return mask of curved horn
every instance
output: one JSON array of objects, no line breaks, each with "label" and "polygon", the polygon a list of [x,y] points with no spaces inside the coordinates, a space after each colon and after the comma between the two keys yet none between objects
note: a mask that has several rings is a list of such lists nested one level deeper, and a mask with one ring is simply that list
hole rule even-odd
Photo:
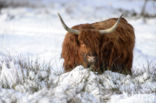
[{"label": "curved horn", "polygon": [[64,22],[60,14],[58,13],[59,18],[65,30],[69,32],[70,33],[79,35],[78,34],[81,32],[78,30],[72,29],[67,26]]},{"label": "curved horn", "polygon": [[119,23],[121,18],[122,18],[123,15],[121,13],[121,15],[118,19],[116,23],[111,27],[107,29],[103,30],[99,30],[100,34],[104,34],[113,32],[117,27]]}]

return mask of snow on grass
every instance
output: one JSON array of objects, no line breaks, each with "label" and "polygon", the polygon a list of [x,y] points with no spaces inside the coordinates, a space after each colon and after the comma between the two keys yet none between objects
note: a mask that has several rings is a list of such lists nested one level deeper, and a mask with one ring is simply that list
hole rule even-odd
[{"label": "snow on grass", "polygon": [[115,95],[111,97],[112,99],[107,103],[115,103],[117,101],[119,103],[155,103],[156,101],[155,102],[156,98],[156,95],[154,94],[136,94],[132,96],[129,96],[125,94],[123,95]]},{"label": "snow on grass", "polygon": [[[13,87],[16,83],[24,81],[23,80],[23,74],[21,72],[21,68],[17,67],[18,66],[14,67],[16,66],[12,63],[14,62],[9,62],[9,64],[7,65],[6,64],[4,61],[2,64],[2,68],[0,80],[1,84],[3,84],[2,87],[7,88],[7,87],[12,88],[13,88]],[[12,68],[10,69],[9,70],[7,66],[9,66],[9,68]]]},{"label": "snow on grass", "polygon": [[[108,71],[106,71],[102,74],[98,74],[80,66],[77,67],[70,72],[57,74],[58,72],[53,71],[52,67],[48,65],[48,67],[42,64],[35,62],[31,61],[27,64],[22,64],[18,61],[8,61],[9,65],[8,68],[3,60],[3,65],[0,70],[1,80],[0,88],[1,94],[1,101],[12,102],[16,101],[18,103],[23,102],[27,103],[29,102],[34,103],[38,102],[59,103],[65,103],[69,102],[80,103],[100,103],[107,102],[114,103],[114,101],[119,100],[119,103],[122,103],[126,101],[130,101],[127,103],[135,103],[140,100],[137,98],[143,98],[141,103],[154,103],[156,96],[155,91],[156,93],[156,75],[149,72],[146,72],[142,74],[136,75],[125,75]],[[15,78],[18,76],[23,76],[23,78]],[[19,66],[22,72],[18,72]],[[7,80],[4,83],[3,80]],[[6,89],[9,87],[11,89]]]}]

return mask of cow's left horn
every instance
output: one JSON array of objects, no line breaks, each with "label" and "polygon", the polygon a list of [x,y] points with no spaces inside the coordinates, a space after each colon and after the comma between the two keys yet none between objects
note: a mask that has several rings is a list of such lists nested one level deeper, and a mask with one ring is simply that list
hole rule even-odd
[{"label": "cow's left horn", "polygon": [[67,26],[64,22],[60,14],[58,13],[59,18],[65,30],[69,32],[70,33],[79,35],[78,34],[81,32],[78,30],[72,29]]},{"label": "cow's left horn", "polygon": [[113,26],[107,29],[103,30],[99,30],[100,34],[104,34],[113,32],[117,27],[119,23],[121,18],[122,18],[123,15],[121,13],[121,15]]}]

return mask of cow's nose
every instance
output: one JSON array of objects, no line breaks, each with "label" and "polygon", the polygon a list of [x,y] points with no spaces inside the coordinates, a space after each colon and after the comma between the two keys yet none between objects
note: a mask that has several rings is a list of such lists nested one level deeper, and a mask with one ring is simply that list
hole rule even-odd
[{"label": "cow's nose", "polygon": [[95,61],[95,57],[93,56],[87,56],[88,62],[90,63],[94,63]]}]

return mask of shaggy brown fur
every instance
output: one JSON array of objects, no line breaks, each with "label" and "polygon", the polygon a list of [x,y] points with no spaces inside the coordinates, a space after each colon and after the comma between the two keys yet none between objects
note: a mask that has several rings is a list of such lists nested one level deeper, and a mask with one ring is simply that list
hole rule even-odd
[{"label": "shaggy brown fur", "polygon": [[[66,34],[63,44],[62,53],[61,55],[64,60],[64,67],[66,72],[70,71],[75,67],[79,65],[83,65],[84,67],[88,67],[92,65],[93,65],[93,70],[102,73],[103,71],[108,69],[113,71],[122,73],[127,74],[131,74],[131,70],[133,57],[133,50],[135,42],[135,36],[133,28],[124,18],[121,19],[119,24],[116,30],[111,33],[107,34],[102,34],[104,35],[99,34],[98,30],[103,30],[108,28],[112,26],[117,20],[117,18],[112,18],[105,21],[98,22],[90,24],[83,24],[77,25],[71,28],[80,30],[80,34],[78,35],[73,34],[69,33]],[[89,64],[87,60],[88,55],[91,56],[95,57],[95,62],[90,65]]]}]

